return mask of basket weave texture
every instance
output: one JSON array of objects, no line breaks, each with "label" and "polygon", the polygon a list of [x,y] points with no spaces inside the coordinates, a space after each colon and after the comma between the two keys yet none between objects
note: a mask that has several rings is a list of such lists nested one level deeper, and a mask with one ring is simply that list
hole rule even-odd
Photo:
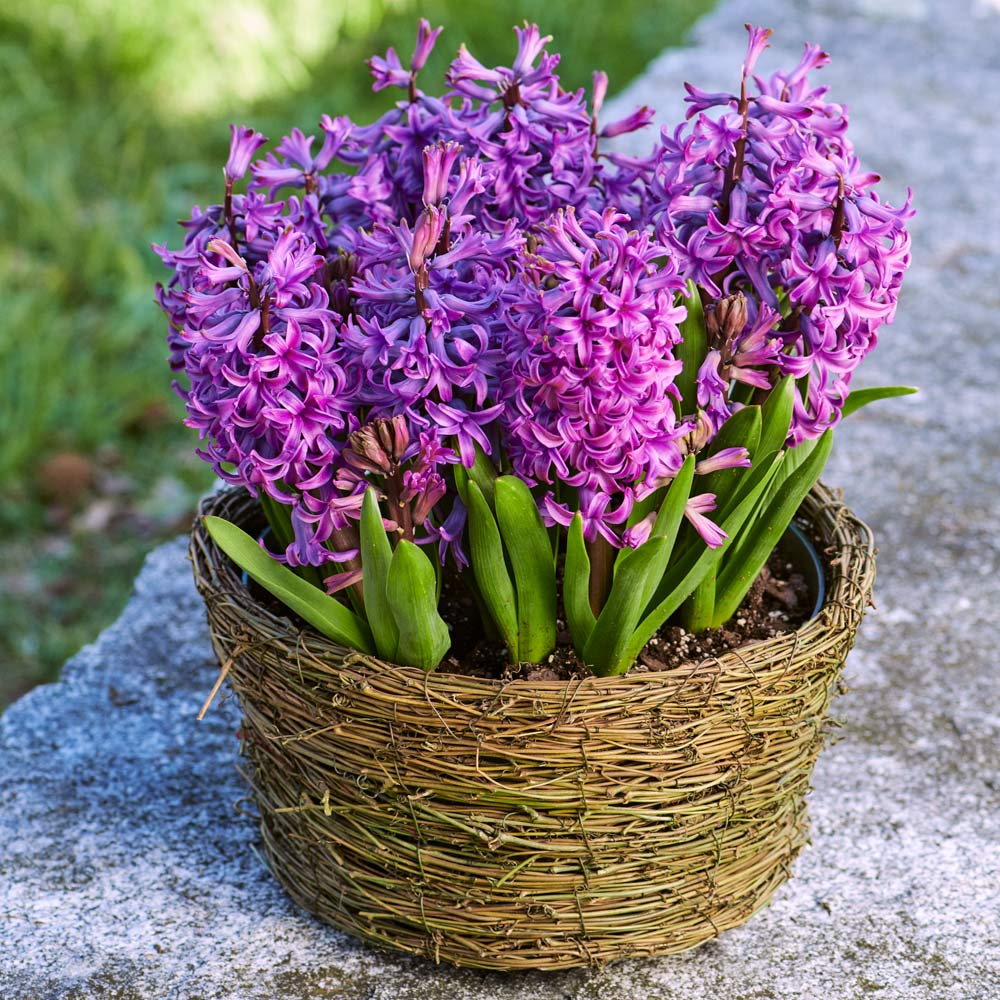
[{"label": "basket weave texture", "polygon": [[[267,862],[292,899],[328,923],[372,942],[464,966],[491,969],[560,969],[690,949],[747,920],[790,875],[790,865],[807,839],[805,800],[815,760],[830,726],[827,710],[870,597],[875,574],[872,532],[825,488],[816,486],[801,509],[817,531],[827,568],[827,598],[820,615],[791,634],[745,646],[712,660],[660,672],[567,681],[492,680],[399,667],[346,649],[270,610],[248,591],[238,570],[215,546],[197,521],[190,548],[197,586],[206,604],[215,649],[242,706],[244,740]],[[244,491],[230,490],[205,500],[202,511],[228,518],[252,531],[264,524],[255,503]]]}]

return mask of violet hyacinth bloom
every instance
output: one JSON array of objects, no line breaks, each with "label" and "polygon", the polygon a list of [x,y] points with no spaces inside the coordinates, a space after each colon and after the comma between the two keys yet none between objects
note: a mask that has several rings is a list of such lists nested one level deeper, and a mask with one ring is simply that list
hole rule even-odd
[{"label": "violet hyacinth bloom", "polygon": [[746,328],[735,335],[714,366],[706,361],[699,387],[719,419],[732,410],[717,382],[731,380],[767,390],[780,375],[810,376],[806,397],[796,399],[791,442],[818,435],[838,420],[854,368],[875,343],[878,327],[892,320],[903,274],[909,264],[909,238],[904,224],[912,215],[909,197],[900,209],[882,203],[871,188],[878,176],[863,171],[845,134],[847,119],[844,107],[825,101],[825,89],[811,87],[807,76],[829,60],[816,46],[807,46],[798,66],[765,79],[754,77],[757,93],[749,94],[746,85],[771,33],[748,25],[749,39],[739,95],[704,92],[688,85],[693,125],[663,135],[653,179],[656,202],[649,216],[658,234],[677,256],[682,270],[717,297],[743,290],[752,305]]},{"label": "violet hyacinth bloom", "polygon": [[637,484],[645,479],[666,480],[675,475],[684,458],[682,440],[688,429],[676,419],[674,379],[683,366],[672,356],[685,310],[673,302],[684,283],[667,251],[647,234],[623,228],[626,218],[610,209],[602,215],[587,210],[580,218],[567,208],[542,229],[535,253],[523,257],[521,279],[507,294],[506,373],[502,379],[503,421],[507,450],[516,473],[529,483],[552,486],[543,508],[550,522],[568,523],[573,511],[560,494],[560,484],[576,488],[588,541],[600,534],[616,546],[622,543],[610,526],[623,523],[631,512]]},{"label": "violet hyacinth bloom", "polygon": [[244,177],[250,165],[250,161],[260,147],[268,141],[262,134],[247,126],[236,126],[234,123],[231,127],[231,142],[229,155],[224,170],[226,181],[234,182]]},{"label": "violet hyacinth bloom", "polygon": [[[376,472],[357,466],[356,435],[380,421],[401,422],[407,454],[395,457],[398,493],[419,544],[434,542],[461,567],[465,508],[456,496],[448,466],[485,452],[530,482],[548,523],[565,524],[580,509],[588,540],[638,546],[652,523],[625,527],[635,503],[669,482],[689,453],[700,476],[748,462],[742,448],[701,455],[731,413],[766,394],[782,374],[809,381],[795,406],[791,443],[817,435],[837,420],[854,370],[892,316],[909,255],[909,201],[897,209],[880,200],[846,137],[847,114],[808,79],[828,58],[812,45],[794,69],[765,78],[753,76],[770,32],[751,27],[738,94],[708,93],[688,85],[689,122],[663,134],[648,158],[608,151],[609,139],[650,122],[646,107],[611,124],[599,121],[609,82],[597,72],[589,111],[583,91],[566,92],[547,38],[532,24],[516,30],[516,50],[508,66],[487,67],[462,47],[448,71],[446,92],[436,97],[416,85],[441,31],[421,19],[408,63],[391,50],[370,61],[375,90],[397,89],[397,103],[369,126],[324,114],[312,136],[295,129],[262,157],[263,135],[234,124],[219,204],[192,210],[181,249],[154,248],[172,274],[156,296],[168,319],[170,359],[202,455],[225,478],[289,506],[294,539],[284,557],[291,563],[332,564],[331,589],[354,582],[360,500]],[[685,278],[704,290],[708,346],[697,373],[695,399],[679,400],[677,345]],[[709,495],[699,494],[689,503],[688,518],[711,545],[719,542]]]},{"label": "violet hyacinth bloom", "polygon": [[536,25],[517,28],[518,52],[510,67],[485,68],[463,45],[446,76],[455,96],[465,100],[456,114],[456,125],[479,156],[490,165],[493,182],[489,203],[483,205],[482,220],[497,231],[510,219],[536,224],[562,206],[584,206],[590,198],[595,174],[595,142],[582,92],[568,93],[562,90],[555,72],[560,57],[546,53],[545,46],[552,38],[541,35]]}]

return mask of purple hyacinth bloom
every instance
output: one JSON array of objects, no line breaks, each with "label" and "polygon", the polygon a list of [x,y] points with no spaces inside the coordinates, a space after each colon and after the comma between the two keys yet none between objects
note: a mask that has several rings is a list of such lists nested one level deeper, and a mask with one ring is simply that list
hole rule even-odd
[{"label": "purple hyacinth bloom", "polygon": [[425,205],[439,205],[447,197],[449,180],[454,165],[463,148],[457,142],[444,142],[431,146],[425,147],[423,151],[424,184],[423,199]]},{"label": "purple hyacinth bloom", "polygon": [[[664,248],[642,233],[623,228],[624,217],[610,210],[602,216],[590,211],[578,220],[572,211],[560,212],[542,231],[536,251],[524,260],[522,281],[508,292],[506,352],[508,369],[502,381],[504,439],[516,473],[530,483],[564,482],[578,488],[589,514],[585,522],[586,537],[609,536],[607,509],[622,510],[627,518],[639,480],[673,476],[683,459],[680,441],[685,431],[675,417],[673,380],[682,368],[672,353],[685,312],[672,301],[683,282]],[[557,518],[556,508],[549,504],[549,517]]]},{"label": "purple hyacinth bloom", "polygon": [[747,26],[750,35],[740,94],[708,94],[689,86],[691,124],[662,136],[653,173],[653,203],[646,217],[677,258],[680,269],[714,297],[744,291],[762,325],[745,333],[728,357],[705,359],[698,388],[717,425],[732,408],[727,402],[729,380],[767,391],[778,373],[810,378],[808,394],[797,400],[790,442],[817,435],[836,422],[852,371],[876,342],[878,327],[892,319],[903,273],[909,263],[909,238],[904,225],[913,214],[908,199],[900,209],[883,204],[871,189],[878,177],[862,169],[845,134],[847,119],[844,107],[825,100],[825,88],[812,88],[807,76],[829,60],[818,47],[808,46],[795,69],[756,80],[757,94],[746,92],[747,79],[767,44],[768,31]]},{"label": "purple hyacinth bloom", "polygon": [[384,57],[374,56],[369,59],[368,64],[374,80],[372,90],[376,92],[390,86],[406,88],[410,85],[410,72],[404,68],[395,50],[392,47],[388,48]]},{"label": "purple hyacinth bloom", "polygon": [[728,536],[723,530],[705,515],[716,509],[716,497],[712,494],[700,494],[689,499],[685,507],[684,515],[705,542],[711,548],[717,548],[727,540]]},{"label": "purple hyacinth bloom", "polygon": [[765,49],[769,47],[769,40],[773,33],[772,29],[766,29],[746,23],[745,27],[749,35],[747,52],[741,70],[744,80],[752,74],[758,59]]},{"label": "purple hyacinth bloom", "polygon": [[[233,125],[222,204],[193,209],[180,250],[154,248],[172,276],[155,294],[168,319],[170,362],[202,455],[223,478],[291,506],[295,539],[283,557],[290,562],[345,563],[327,582],[333,590],[353,582],[361,499],[382,468],[354,449],[377,427],[403,428],[404,455],[390,454],[401,530],[408,515],[415,540],[462,564],[465,512],[446,466],[485,452],[530,483],[547,523],[567,525],[579,509],[588,541],[639,545],[652,527],[648,517],[626,526],[635,503],[667,485],[690,453],[700,475],[747,464],[743,448],[704,453],[726,418],[790,374],[808,388],[795,395],[791,445],[837,422],[855,369],[892,319],[910,252],[910,198],[898,207],[883,201],[847,138],[847,112],[809,79],[829,58],[809,45],[796,66],[765,77],[754,75],[771,32],[751,26],[737,93],[708,93],[688,84],[689,121],[663,133],[648,157],[602,151],[600,140],[648,125],[652,113],[643,107],[619,122],[598,123],[608,89],[607,75],[596,72],[591,105],[559,82],[559,58],[535,25],[519,27],[510,65],[486,67],[463,47],[448,71],[446,92],[434,97],[415,86],[441,30],[421,19],[408,66],[391,50],[370,62],[376,88],[401,87],[406,96],[368,126],[323,114],[315,137],[295,129],[260,159],[263,135]],[[712,327],[696,376],[696,399],[679,400],[677,351],[686,281],[697,283]],[[721,540],[705,495],[692,499],[687,516],[711,545]],[[250,171],[246,194],[232,187]]]},{"label": "purple hyacinth bloom", "polygon": [[430,24],[427,20],[422,18],[419,22],[417,40],[410,65],[411,71],[415,73],[423,69],[439,35],[443,29],[440,25],[437,29],[431,29]]},{"label": "purple hyacinth bloom", "polygon": [[262,134],[249,127],[231,124],[231,141],[229,155],[224,170],[227,181],[233,182],[242,178],[249,168],[250,162],[258,149],[268,141]]},{"label": "purple hyacinth bloom", "polygon": [[409,70],[404,68],[395,50],[390,47],[384,57],[374,56],[367,61],[374,80],[372,88],[376,92],[390,86],[409,90],[411,103],[420,95],[415,86],[416,74],[423,68],[443,27],[431,29],[430,24],[426,19],[421,19],[418,26],[417,39]]}]

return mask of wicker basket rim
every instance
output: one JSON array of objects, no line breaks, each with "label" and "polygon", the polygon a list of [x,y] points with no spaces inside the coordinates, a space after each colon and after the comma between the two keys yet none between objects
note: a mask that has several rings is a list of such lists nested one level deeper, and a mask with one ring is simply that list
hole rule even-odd
[{"label": "wicker basket rim", "polygon": [[[593,693],[605,695],[639,685],[676,684],[706,664],[715,664],[721,672],[729,667],[749,669],[745,654],[760,652],[763,647],[774,647],[776,656],[787,655],[783,648],[790,645],[793,650],[829,641],[862,616],[868,601],[876,551],[871,529],[844,505],[831,489],[818,482],[800,509],[819,531],[824,544],[818,551],[828,575],[826,598],[819,613],[793,631],[768,639],[755,640],[711,658],[684,662],[663,670],[556,680],[502,679],[433,671],[395,664],[338,644],[307,625],[300,626],[270,610],[251,595],[238,569],[217,547],[202,524],[202,516],[226,510],[229,514],[247,512],[256,501],[243,487],[233,487],[202,498],[192,529],[189,552],[203,595],[207,587],[222,595],[252,621],[262,641],[276,640],[292,643],[297,652],[322,663],[338,662],[340,669],[377,674],[385,680],[391,675],[405,687],[435,688],[444,693],[495,697],[500,693],[528,698],[533,694],[550,696],[593,689]],[[854,560],[842,558],[849,549],[855,554]]]}]

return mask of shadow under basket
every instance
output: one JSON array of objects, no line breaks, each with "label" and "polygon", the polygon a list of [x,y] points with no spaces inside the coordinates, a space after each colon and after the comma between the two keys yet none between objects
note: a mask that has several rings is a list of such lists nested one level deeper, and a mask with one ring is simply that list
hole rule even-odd
[{"label": "shadow under basket", "polygon": [[[296,902],[339,929],[377,944],[470,968],[555,970],[688,950],[744,922],[771,898],[807,839],[806,795],[815,761],[829,726],[828,707],[871,594],[875,574],[872,533],[829,490],[817,485],[799,510],[825,564],[825,598],[818,616],[786,635],[666,671],[567,681],[491,680],[401,667],[343,648],[262,605],[245,587],[239,570],[218,550],[197,520],[190,552],[220,663],[238,696],[266,858],[275,876]],[[205,499],[201,513],[222,516],[253,532],[264,525],[257,503],[240,489]]]}]

